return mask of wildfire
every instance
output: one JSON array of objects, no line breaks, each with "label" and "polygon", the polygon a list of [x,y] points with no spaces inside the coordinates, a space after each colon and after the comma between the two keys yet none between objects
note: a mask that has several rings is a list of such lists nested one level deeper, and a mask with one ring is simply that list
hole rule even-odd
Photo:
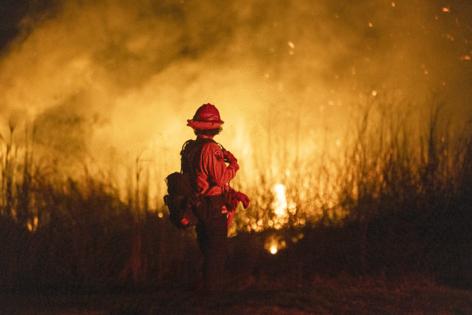
[{"label": "wildfire", "polygon": [[273,204],[272,202],[272,207],[276,216],[279,217],[283,217],[287,215],[287,207],[286,188],[284,184],[278,183],[273,186],[274,200]]}]

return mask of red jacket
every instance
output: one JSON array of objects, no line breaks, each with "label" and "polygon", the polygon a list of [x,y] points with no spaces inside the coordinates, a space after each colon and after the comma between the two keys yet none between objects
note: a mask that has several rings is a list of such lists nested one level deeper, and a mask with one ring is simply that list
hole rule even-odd
[{"label": "red jacket", "polygon": [[196,176],[197,192],[205,196],[212,196],[219,195],[228,190],[230,180],[234,178],[239,166],[236,159],[228,151],[224,151],[216,142],[208,142],[203,145],[200,155],[199,164],[196,170]]}]

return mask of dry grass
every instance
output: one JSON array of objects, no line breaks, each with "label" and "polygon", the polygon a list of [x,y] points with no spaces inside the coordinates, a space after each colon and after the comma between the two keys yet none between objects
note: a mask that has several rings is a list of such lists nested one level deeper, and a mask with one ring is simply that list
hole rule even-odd
[{"label": "dry grass", "polygon": [[[365,112],[351,134],[340,160],[316,164],[312,161],[298,162],[291,175],[286,177],[287,197],[295,206],[286,219],[287,226],[278,230],[267,229],[264,233],[241,232],[261,221],[264,228],[277,219],[270,210],[273,200],[270,180],[261,172],[259,185],[252,190],[254,204],[236,219],[240,234],[232,240],[229,268],[251,275],[258,275],[270,261],[274,274],[279,270],[288,270],[288,274],[296,280],[302,274],[333,274],[344,272],[355,275],[425,273],[452,284],[471,286],[472,274],[468,269],[471,264],[470,223],[472,219],[472,134],[465,128],[455,135],[441,119],[440,111],[434,110],[427,125],[413,132],[407,118],[392,119],[390,113]],[[1,182],[0,193],[0,242],[2,246],[0,265],[0,286],[8,288],[54,287],[97,288],[133,285],[137,286],[187,284],[195,280],[199,255],[192,232],[177,231],[167,220],[158,219],[149,201],[149,179],[138,158],[129,178],[127,195],[123,196],[113,183],[104,178],[90,175],[86,168],[78,178],[63,178],[54,167],[34,156],[34,139],[19,146],[14,143],[15,128],[11,126],[9,135],[3,139],[0,155]],[[270,260],[263,248],[264,238],[275,233],[289,242],[289,249],[280,253],[276,260]],[[296,233],[304,233],[304,238],[294,246],[289,239]],[[341,218],[337,213],[349,214]]]}]

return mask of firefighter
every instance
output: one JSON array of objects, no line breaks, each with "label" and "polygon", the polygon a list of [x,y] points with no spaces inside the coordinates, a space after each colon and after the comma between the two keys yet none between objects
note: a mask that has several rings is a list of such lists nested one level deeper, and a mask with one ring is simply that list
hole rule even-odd
[{"label": "firefighter", "polygon": [[214,105],[207,103],[198,108],[193,118],[188,120],[188,126],[193,128],[197,140],[190,140],[185,143],[181,152],[182,173],[190,175],[191,181],[199,200],[194,208],[194,213],[198,220],[196,227],[198,245],[204,257],[203,270],[203,287],[211,292],[221,288],[227,249],[227,210],[225,204],[225,193],[231,189],[229,183],[234,177],[239,168],[237,160],[232,153],[226,150],[212,139],[221,132],[223,123],[218,110]]}]

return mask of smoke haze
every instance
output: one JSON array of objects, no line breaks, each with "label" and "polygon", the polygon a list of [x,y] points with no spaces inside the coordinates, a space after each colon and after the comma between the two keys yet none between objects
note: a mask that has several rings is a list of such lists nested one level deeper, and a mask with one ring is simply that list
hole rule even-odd
[{"label": "smoke haze", "polygon": [[415,110],[433,102],[445,101],[448,113],[457,119],[471,115],[472,81],[472,4],[466,1],[384,1],[380,0],[342,1],[148,1],[99,1],[76,0],[52,2],[47,8],[26,14],[19,25],[20,32],[3,50],[0,66],[0,115],[5,122],[13,120],[18,124],[31,123],[35,125],[38,146],[68,162],[92,159],[101,166],[130,161],[141,154],[164,174],[179,167],[178,153],[182,143],[194,134],[185,124],[199,105],[209,102],[217,105],[225,122],[224,131],[218,140],[239,156],[245,171],[257,166],[253,155],[264,154],[282,159],[287,150],[303,158],[319,149],[322,142],[339,144],[358,105],[391,98]]}]

